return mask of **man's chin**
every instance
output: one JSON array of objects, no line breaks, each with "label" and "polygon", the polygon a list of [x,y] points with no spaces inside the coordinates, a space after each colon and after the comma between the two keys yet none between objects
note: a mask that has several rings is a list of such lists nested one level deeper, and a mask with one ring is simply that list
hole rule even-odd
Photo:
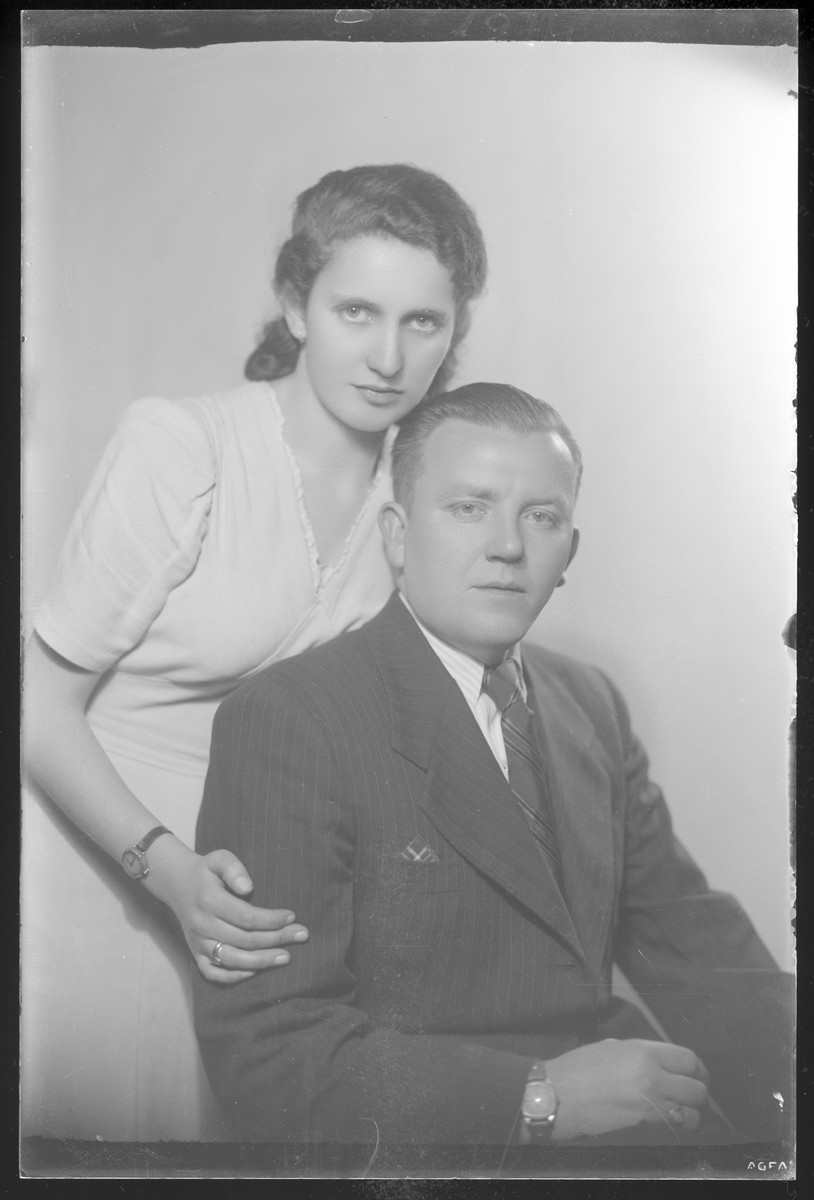
[{"label": "man's chin", "polygon": [[488,666],[492,666],[501,661],[505,654],[527,634],[532,622],[518,621],[490,622],[484,625],[464,631],[458,628],[455,637],[445,639],[471,657]]}]

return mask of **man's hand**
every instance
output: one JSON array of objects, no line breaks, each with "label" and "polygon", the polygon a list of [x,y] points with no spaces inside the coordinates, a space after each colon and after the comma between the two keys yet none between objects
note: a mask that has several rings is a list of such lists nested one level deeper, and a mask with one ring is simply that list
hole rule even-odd
[{"label": "man's hand", "polygon": [[575,1049],[547,1062],[547,1074],[557,1093],[559,1104],[552,1140],[560,1141],[586,1135],[596,1136],[647,1122],[664,1122],[674,1128],[697,1129],[701,1111],[707,1101],[708,1072],[692,1050],[668,1043],[638,1039],[620,1040],[609,1039]]}]

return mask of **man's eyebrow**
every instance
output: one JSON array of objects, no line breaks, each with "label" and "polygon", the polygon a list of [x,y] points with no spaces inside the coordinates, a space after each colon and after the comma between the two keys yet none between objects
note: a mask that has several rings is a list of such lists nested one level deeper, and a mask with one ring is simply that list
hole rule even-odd
[{"label": "man's eyebrow", "polygon": [[566,498],[558,494],[546,498],[536,499],[530,502],[526,507],[532,508],[537,507],[552,507],[567,511],[569,506]]},{"label": "man's eyebrow", "polygon": [[464,482],[453,483],[444,488],[441,494],[443,499],[459,499],[464,496],[471,498],[488,500],[496,498],[497,494],[493,489],[474,485]]}]

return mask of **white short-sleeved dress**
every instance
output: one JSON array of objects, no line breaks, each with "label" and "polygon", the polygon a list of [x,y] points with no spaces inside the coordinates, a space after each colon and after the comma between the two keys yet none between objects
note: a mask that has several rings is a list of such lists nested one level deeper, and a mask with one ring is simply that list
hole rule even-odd
[{"label": "white short-sleeved dress", "polygon": [[[322,570],[304,506],[298,466],[284,438],[284,421],[270,384],[250,383],[233,391],[184,401],[144,399],[130,405],[97,470],[63,550],[54,587],[34,624],[41,637],[70,662],[105,673],[88,709],[90,723],[124,780],[160,821],[193,846],[215,708],[240,681],[267,665],[356,627],[382,608],[393,586],[377,527],[378,508],[390,497],[390,431],[371,488],[337,565]],[[230,1136],[200,1068],[192,1023],[188,981],[195,966],[173,916],[56,810],[32,788],[25,806],[23,832],[23,1134],[109,1140],[205,1140]]]}]

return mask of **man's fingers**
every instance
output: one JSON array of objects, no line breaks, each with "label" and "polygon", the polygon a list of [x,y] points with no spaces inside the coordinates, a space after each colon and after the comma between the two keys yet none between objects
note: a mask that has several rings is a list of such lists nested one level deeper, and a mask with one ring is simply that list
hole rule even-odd
[{"label": "man's fingers", "polygon": [[669,1076],[665,1087],[665,1091],[670,1100],[677,1104],[700,1110],[706,1106],[708,1098],[707,1086],[701,1081],[678,1075]]},{"label": "man's fingers", "polygon": [[706,1068],[695,1052],[690,1049],[668,1043],[661,1043],[659,1055],[663,1069],[673,1073],[701,1080],[706,1085],[709,1081],[709,1075]]},{"label": "man's fingers", "polygon": [[665,1105],[665,1111],[659,1115],[677,1130],[694,1131],[699,1127],[701,1119],[699,1111],[690,1106],[677,1104]]}]

